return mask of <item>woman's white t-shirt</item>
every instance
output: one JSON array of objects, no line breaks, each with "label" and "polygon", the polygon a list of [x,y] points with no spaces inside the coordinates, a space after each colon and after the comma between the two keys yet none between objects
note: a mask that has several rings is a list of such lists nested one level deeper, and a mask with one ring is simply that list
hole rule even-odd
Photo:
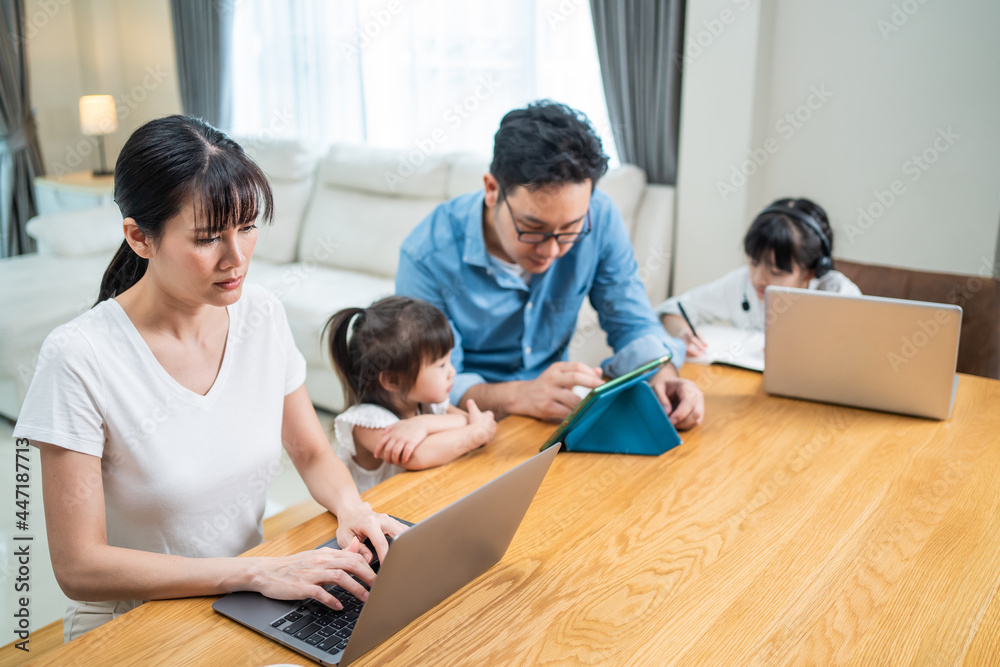
[{"label": "woman's white t-shirt", "polygon": [[[383,461],[375,470],[369,470],[360,466],[354,459],[356,448],[353,432],[355,426],[373,429],[382,429],[400,421],[399,417],[389,410],[381,406],[373,404],[360,404],[352,406],[336,417],[334,427],[337,444],[336,452],[351,473],[359,492],[363,492],[381,482],[403,471],[402,467]],[[449,401],[429,405],[420,413],[441,415],[447,413]]]},{"label": "woman's white t-shirt", "polygon": [[296,347],[281,303],[263,288],[245,284],[240,300],[228,307],[229,328],[221,366],[212,388],[203,396],[184,388],[162,368],[120,305],[111,298],[55,330],[46,338],[14,435],[101,458],[102,476],[85,488],[65,489],[66,494],[87,495],[100,486],[104,493],[108,545],[187,557],[235,556],[261,543],[261,522],[269,483],[280,468],[281,430],[284,397],[304,384],[306,362]]},{"label": "woman's white t-shirt", "polygon": [[[758,299],[749,275],[749,267],[745,265],[729,272],[717,280],[691,289],[679,296],[670,298],[656,307],[657,315],[681,315],[678,303],[682,304],[686,313],[694,325],[716,323],[728,324],[745,331],[764,331],[765,316],[764,303]],[[861,290],[841,272],[831,270],[818,279],[813,279],[809,282],[808,289],[860,296]]]}]

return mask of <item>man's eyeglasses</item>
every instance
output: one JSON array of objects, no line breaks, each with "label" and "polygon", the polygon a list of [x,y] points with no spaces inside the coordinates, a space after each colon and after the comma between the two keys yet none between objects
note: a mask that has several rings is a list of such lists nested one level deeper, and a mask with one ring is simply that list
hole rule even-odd
[{"label": "man's eyeglasses", "polygon": [[503,198],[512,219],[512,223],[516,231],[518,240],[523,243],[530,244],[539,244],[547,241],[551,238],[554,238],[558,244],[563,245],[573,244],[591,231],[591,221],[589,207],[586,214],[586,227],[582,230],[578,232],[572,232],[554,233],[548,232],[526,231],[522,230],[518,225],[516,221],[516,217],[513,212],[506,197]]}]

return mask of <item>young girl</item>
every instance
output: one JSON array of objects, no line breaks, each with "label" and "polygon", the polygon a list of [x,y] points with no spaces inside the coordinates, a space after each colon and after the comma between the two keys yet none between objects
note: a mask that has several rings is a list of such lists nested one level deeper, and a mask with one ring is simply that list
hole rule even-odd
[{"label": "young girl", "polygon": [[327,323],[331,356],[344,388],[349,408],[335,419],[337,454],[348,466],[361,492],[404,470],[419,470],[444,464],[491,441],[495,434],[496,425],[492,411],[480,411],[474,401],[467,401],[468,413],[448,404],[448,397],[456,372],[450,361],[453,337],[449,322],[437,308],[421,300],[396,296],[383,299],[366,308],[347,308],[336,313]]},{"label": "young girl", "polygon": [[841,273],[832,269],[833,236],[826,212],[818,205],[806,198],[784,198],[776,201],[764,209],[754,220],[743,241],[744,249],[749,261],[748,265],[731,271],[715,281],[692,289],[659,305],[656,310],[668,332],[686,342],[688,355],[698,357],[706,351],[706,344],[693,333],[682,315],[680,305],[694,326],[713,322],[727,324],[746,332],[764,332],[764,291],[768,285],[813,289],[853,295],[862,294],[857,286]]}]

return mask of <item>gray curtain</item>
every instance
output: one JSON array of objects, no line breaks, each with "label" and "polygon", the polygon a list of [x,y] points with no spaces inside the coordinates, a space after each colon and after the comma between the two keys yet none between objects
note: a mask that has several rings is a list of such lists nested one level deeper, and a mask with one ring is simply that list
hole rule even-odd
[{"label": "gray curtain", "polygon": [[603,83],[614,138],[622,161],[635,164],[645,170],[649,183],[676,184],[680,91],[680,56],[683,46],[684,0],[590,0]]},{"label": "gray curtain", "polygon": [[178,74],[182,105],[185,114],[201,118],[219,128],[228,129],[231,118],[231,89],[230,68],[233,15],[233,2],[221,0],[171,0],[171,9]]},{"label": "gray curtain", "polygon": [[35,243],[25,232],[25,223],[37,213],[33,178],[43,173],[35,122],[29,99],[29,89],[26,62],[26,42],[24,38],[24,12],[22,0],[0,0],[0,139],[0,148],[7,156],[0,154],[0,178],[7,183],[12,195],[9,209],[3,212],[4,233],[0,235],[0,257],[34,252]]}]

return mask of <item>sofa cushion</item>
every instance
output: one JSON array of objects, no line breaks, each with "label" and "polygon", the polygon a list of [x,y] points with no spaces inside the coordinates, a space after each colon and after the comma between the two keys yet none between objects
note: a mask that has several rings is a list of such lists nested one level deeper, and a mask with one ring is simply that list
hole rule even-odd
[{"label": "sofa cushion", "polygon": [[646,184],[646,176],[643,170],[634,165],[624,164],[610,171],[598,182],[598,188],[610,196],[617,206],[626,224],[630,235],[635,231],[635,222]]},{"label": "sofa cushion", "polygon": [[291,262],[295,260],[299,235],[314,183],[318,156],[302,143],[292,140],[269,140],[237,137],[236,140],[257,163],[266,174],[271,185],[274,203],[273,220],[270,225],[260,225],[255,256],[276,263]]},{"label": "sofa cushion", "polygon": [[27,222],[26,232],[39,243],[39,253],[45,255],[50,254],[65,257],[76,257],[96,255],[104,255],[120,246],[124,238],[121,212],[117,204],[112,203],[89,209],[63,212],[37,216]]},{"label": "sofa cushion", "polygon": [[673,186],[649,184],[644,190],[632,230],[632,240],[634,252],[639,268],[639,274],[645,285],[647,294],[654,306],[667,298],[670,275],[675,190]]},{"label": "sofa cushion", "polygon": [[316,189],[301,235],[298,252],[298,262],[317,262],[334,268],[357,271],[392,278],[397,270],[399,249],[408,233],[442,201],[438,200],[384,196],[327,186]]},{"label": "sofa cushion", "polygon": [[234,137],[248,155],[256,162],[272,181],[287,182],[299,182],[312,179],[318,162],[318,156],[302,142],[296,140],[243,137]]},{"label": "sofa cushion", "polygon": [[62,257],[34,254],[7,258],[0,262],[0,285],[4,285],[3,294],[3,306],[0,310],[0,375],[16,376],[28,381],[33,373],[35,357],[43,340],[56,327],[67,322],[90,308],[98,296],[101,279],[113,252],[82,257]]},{"label": "sofa cushion", "polygon": [[321,340],[322,329],[329,317],[344,307],[366,307],[376,300],[394,293],[394,279],[361,274],[351,271],[333,269],[313,263],[299,263],[280,265],[254,261],[247,275],[247,281],[262,285],[271,291],[282,301],[296,344],[311,366],[329,366],[329,361]]},{"label": "sofa cushion", "polygon": [[314,181],[311,177],[301,181],[285,181],[272,179],[271,183],[274,206],[272,224],[259,225],[255,256],[277,263],[295,262],[299,236],[306,210],[312,191]]},{"label": "sofa cushion", "polygon": [[354,190],[386,197],[405,197],[440,200],[446,199],[446,186],[451,166],[443,156],[427,155],[418,149],[407,151],[340,144],[332,146],[326,158],[321,162],[318,174],[319,183],[323,186]]},{"label": "sofa cushion", "polygon": [[454,153],[449,156],[452,165],[447,184],[446,198],[450,199],[466,193],[480,190],[484,188],[483,176],[489,172],[491,161],[490,157],[472,153]]}]

